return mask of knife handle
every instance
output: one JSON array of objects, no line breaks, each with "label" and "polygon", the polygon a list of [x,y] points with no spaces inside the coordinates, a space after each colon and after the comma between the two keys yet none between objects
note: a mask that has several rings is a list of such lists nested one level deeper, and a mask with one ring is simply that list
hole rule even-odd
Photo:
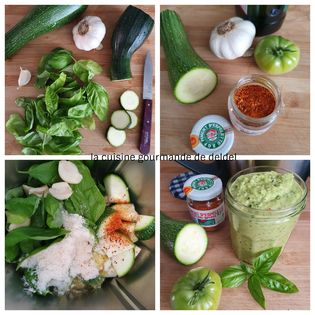
[{"label": "knife handle", "polygon": [[144,112],[142,130],[140,146],[140,152],[144,155],[149,153],[150,151],[151,128],[152,112],[152,100],[146,99],[144,101]]}]

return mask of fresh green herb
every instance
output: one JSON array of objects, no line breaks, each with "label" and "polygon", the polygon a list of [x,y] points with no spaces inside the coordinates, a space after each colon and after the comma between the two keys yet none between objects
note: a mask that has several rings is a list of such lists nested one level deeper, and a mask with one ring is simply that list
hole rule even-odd
[{"label": "fresh green herb", "polygon": [[7,130],[16,137],[17,141],[24,146],[21,154],[28,155],[40,155],[45,153],[55,155],[70,155],[83,154],[78,145],[82,139],[78,129],[83,128],[95,130],[95,123],[93,113],[104,123],[108,115],[109,99],[107,92],[100,84],[90,81],[94,76],[100,74],[103,70],[101,66],[92,60],[81,60],[77,61],[73,58],[72,53],[58,46],[47,55],[43,56],[37,69],[38,73],[34,85],[36,89],[43,88],[46,92],[40,95],[36,98],[21,97],[16,100],[16,104],[25,110],[25,120],[18,114],[12,114],[6,124]]},{"label": "fresh green herb", "polygon": [[271,290],[283,293],[294,293],[299,292],[298,288],[290,281],[278,273],[269,272],[269,271],[276,261],[280,254],[282,247],[276,247],[263,253],[257,258],[255,260],[252,268],[246,265],[241,261],[239,266],[237,265],[228,267],[220,273],[221,281],[223,287],[231,288],[239,286],[248,280],[248,288],[255,301],[265,310],[265,298],[261,289],[261,285]]}]

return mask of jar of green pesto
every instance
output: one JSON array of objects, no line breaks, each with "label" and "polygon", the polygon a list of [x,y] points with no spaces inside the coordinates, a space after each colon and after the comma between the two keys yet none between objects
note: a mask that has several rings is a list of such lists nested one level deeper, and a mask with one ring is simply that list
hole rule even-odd
[{"label": "jar of green pesto", "polygon": [[234,250],[238,258],[248,263],[252,264],[257,257],[266,250],[276,247],[281,246],[283,250],[301,213],[305,208],[307,197],[307,188],[305,182],[296,174],[287,170],[271,166],[259,166],[242,170],[236,174],[228,181],[225,194],[225,200],[228,209],[232,244]]}]

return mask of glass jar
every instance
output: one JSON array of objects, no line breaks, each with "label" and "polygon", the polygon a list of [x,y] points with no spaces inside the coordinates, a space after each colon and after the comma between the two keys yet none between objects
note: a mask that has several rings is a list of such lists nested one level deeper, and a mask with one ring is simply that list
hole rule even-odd
[{"label": "glass jar", "polygon": [[185,183],[183,188],[186,195],[186,199],[190,214],[193,222],[198,224],[203,227],[207,231],[215,231],[223,226],[225,217],[224,206],[224,196],[222,190],[222,180],[214,175],[206,174],[201,174],[189,178]]},{"label": "glass jar", "polygon": [[[230,226],[232,246],[238,258],[252,264],[257,257],[265,251],[275,247],[282,246],[282,252],[301,213],[305,208],[307,197],[307,188],[305,182],[296,174],[284,169],[272,166],[259,166],[243,170],[237,173],[228,181],[225,193],[225,199],[228,211]],[[236,179],[243,175],[250,174],[256,172],[269,172],[274,171],[281,174],[289,173],[293,174],[295,180],[302,189],[302,198],[298,203],[288,208],[279,210],[265,210],[255,209],[244,205],[234,199],[231,194],[231,188]]]},{"label": "glass jar", "polygon": [[[280,91],[276,84],[270,79],[264,76],[260,75],[250,75],[242,78],[236,83],[231,92],[228,99],[228,108],[230,119],[235,128],[239,131],[245,134],[250,135],[259,135],[267,131],[275,122],[280,112],[282,106],[284,106],[282,100]],[[235,94],[237,90],[241,87],[247,85],[260,85],[268,89],[272,93],[275,98],[275,108],[273,112],[269,115],[265,117],[261,118],[254,118],[247,116],[240,111],[235,103]]]}]

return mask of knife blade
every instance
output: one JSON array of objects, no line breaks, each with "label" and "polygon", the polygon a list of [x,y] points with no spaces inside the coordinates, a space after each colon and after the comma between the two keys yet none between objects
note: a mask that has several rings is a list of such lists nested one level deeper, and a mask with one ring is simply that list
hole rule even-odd
[{"label": "knife blade", "polygon": [[151,55],[149,50],[146,57],[144,68],[143,89],[144,111],[142,129],[140,147],[139,149],[142,154],[148,154],[150,151],[151,129],[152,113],[152,96],[153,74],[153,68]]}]

